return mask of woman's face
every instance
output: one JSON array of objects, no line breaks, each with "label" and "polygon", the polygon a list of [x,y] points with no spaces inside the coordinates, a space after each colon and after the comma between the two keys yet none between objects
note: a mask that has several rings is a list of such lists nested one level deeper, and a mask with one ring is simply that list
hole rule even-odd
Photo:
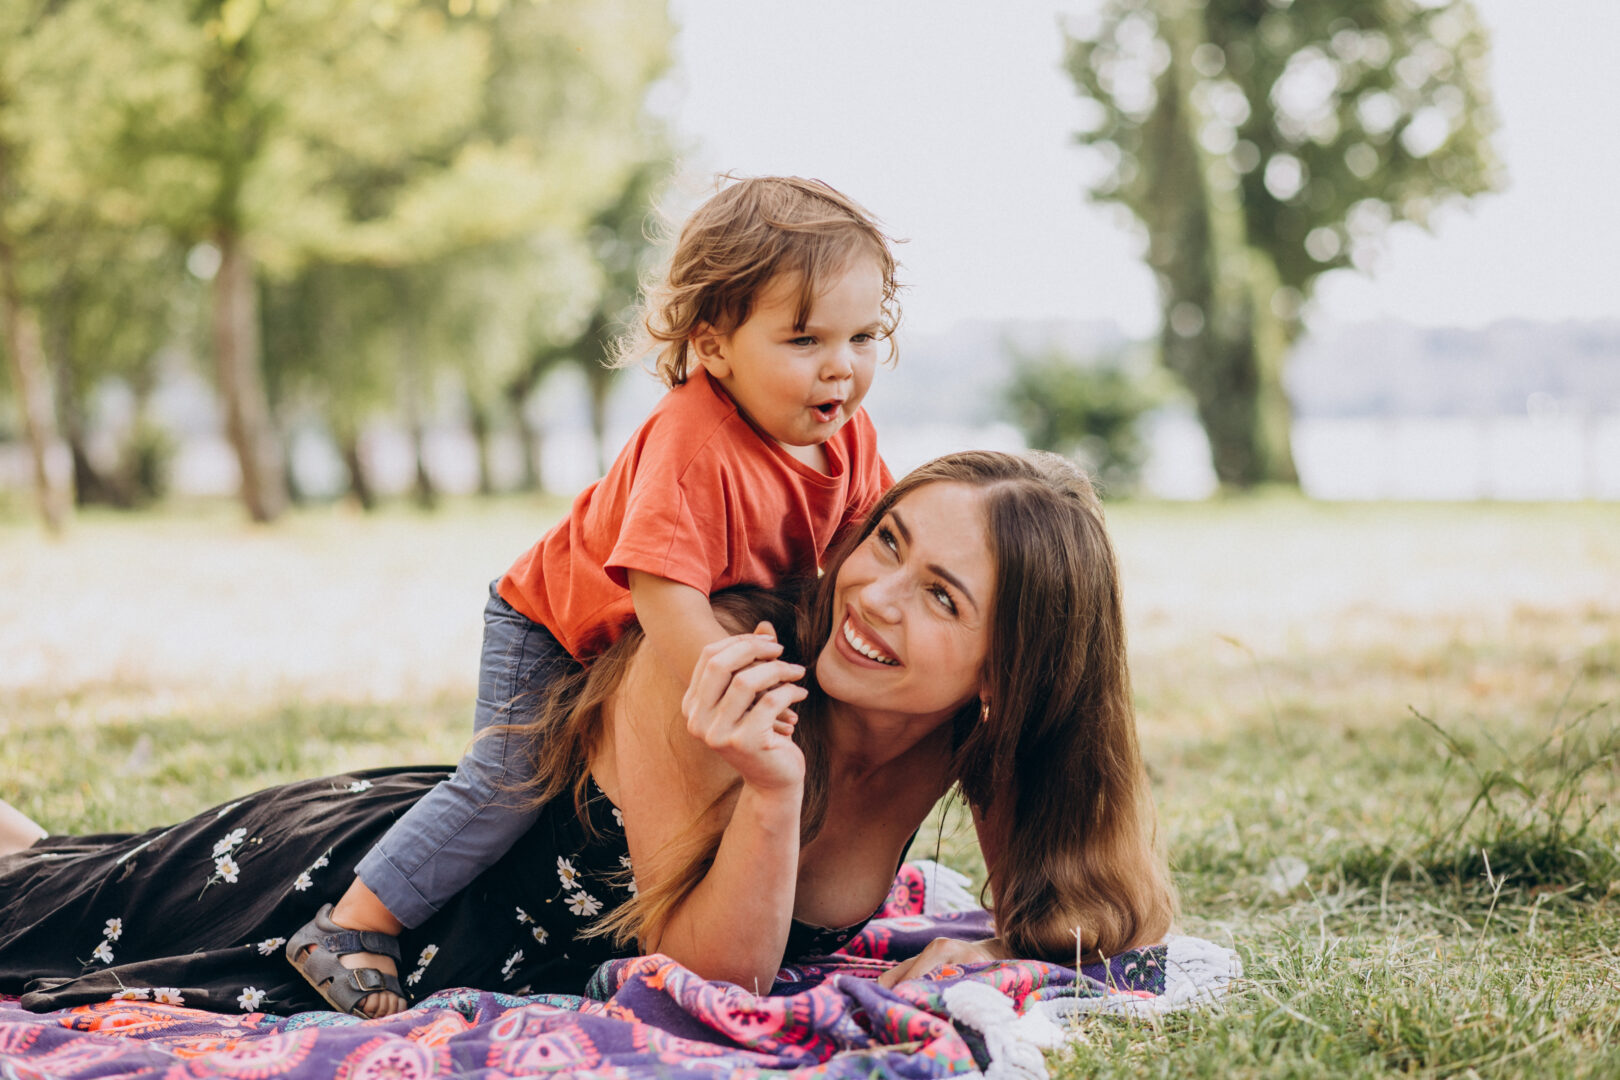
[{"label": "woman's face", "polygon": [[837,571],[832,633],[816,662],[817,681],[826,694],[870,714],[938,723],[978,694],[988,643],[995,570],[984,523],[982,489],[940,481],[917,489],[897,502]]}]

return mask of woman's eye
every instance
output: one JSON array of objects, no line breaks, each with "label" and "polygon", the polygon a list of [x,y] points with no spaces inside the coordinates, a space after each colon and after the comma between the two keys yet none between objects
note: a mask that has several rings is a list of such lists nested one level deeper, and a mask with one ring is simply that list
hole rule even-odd
[{"label": "woman's eye", "polygon": [[930,586],[930,592],[937,602],[949,612],[955,614],[957,610],[956,606],[947,589],[938,585]]},{"label": "woman's eye", "polygon": [[892,552],[897,551],[898,545],[895,535],[887,526],[880,526],[876,532],[876,536],[881,546]]}]

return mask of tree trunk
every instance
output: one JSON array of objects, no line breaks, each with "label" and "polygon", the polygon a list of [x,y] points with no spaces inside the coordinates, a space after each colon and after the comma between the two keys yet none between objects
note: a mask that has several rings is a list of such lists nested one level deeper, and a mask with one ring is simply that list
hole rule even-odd
[{"label": "tree trunk", "polygon": [[408,324],[402,328],[400,343],[401,403],[414,461],[413,499],[420,508],[430,510],[436,508],[438,494],[426,461],[422,392],[423,377],[414,329]]},{"label": "tree trunk", "polygon": [[525,407],[529,386],[521,381],[515,381],[507,387],[506,396],[509,410],[520,438],[522,453],[522,468],[520,476],[520,491],[536,493],[544,491],[543,470],[543,437],[539,427],[530,420]]},{"label": "tree trunk", "polygon": [[349,474],[350,492],[363,510],[367,512],[375,510],[377,503],[375,490],[370,482],[359,446],[359,430],[345,430],[339,437],[339,446],[341,455]]},{"label": "tree trunk", "polygon": [[78,506],[100,504],[126,510],[134,506],[135,494],[130,478],[118,469],[106,470],[97,465],[89,450],[83,402],[79,399],[72,374],[72,364],[66,354],[64,346],[58,344],[53,349],[57,401],[63,436],[71,454],[75,500]]},{"label": "tree trunk", "polygon": [[491,457],[492,451],[491,443],[492,433],[489,410],[475,395],[468,393],[468,400],[470,428],[477,448],[478,472],[478,491],[481,496],[492,496],[495,492]]},{"label": "tree trunk", "polygon": [[241,468],[243,501],[254,522],[271,522],[285,510],[288,497],[280,447],[271,423],[260,357],[259,321],[253,260],[241,237],[232,230],[222,230],[217,238],[221,259],[213,290],[213,333],[217,378],[226,416],[227,433]]},{"label": "tree trunk", "polygon": [[44,523],[50,532],[57,535],[64,529],[72,509],[71,469],[58,435],[49,375],[41,341],[39,323],[35,311],[23,301],[16,279],[14,254],[9,245],[0,244],[0,315],[5,327],[5,342],[23,412],[25,433],[33,459],[36,500]]},{"label": "tree trunk", "polygon": [[613,383],[618,371],[602,363],[586,360],[585,365],[585,374],[589,392],[590,417],[596,461],[596,476],[605,475],[609,464],[609,455],[606,443],[606,419],[607,405]]},{"label": "tree trunk", "polygon": [[1245,225],[1235,192],[1212,187],[1197,132],[1201,118],[1189,95],[1198,82],[1190,60],[1201,10],[1188,6],[1167,29],[1173,59],[1159,87],[1159,98],[1144,134],[1154,145],[1145,158],[1159,163],[1150,182],[1143,210],[1150,227],[1149,260],[1159,278],[1163,317],[1161,353],[1165,366],[1180,378],[1192,394],[1210,446],[1214,470],[1223,487],[1245,489],[1267,482],[1297,483],[1288,438],[1288,408],[1280,378],[1281,354],[1286,347],[1268,303],[1275,276],[1245,244]]}]

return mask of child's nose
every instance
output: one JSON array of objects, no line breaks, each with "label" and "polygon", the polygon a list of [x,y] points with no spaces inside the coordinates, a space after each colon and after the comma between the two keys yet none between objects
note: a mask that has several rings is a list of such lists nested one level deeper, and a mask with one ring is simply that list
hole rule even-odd
[{"label": "child's nose", "polygon": [[854,369],[853,347],[847,344],[832,349],[823,370],[823,377],[827,379],[845,379],[852,376]]}]

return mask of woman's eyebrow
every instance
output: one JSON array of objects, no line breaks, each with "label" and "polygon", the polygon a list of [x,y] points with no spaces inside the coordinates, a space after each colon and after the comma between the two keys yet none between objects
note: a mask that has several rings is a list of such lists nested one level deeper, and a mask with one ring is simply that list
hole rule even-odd
[{"label": "woman's eyebrow", "polygon": [[935,574],[946,581],[963,594],[970,604],[976,609],[978,605],[972,593],[960,579],[940,565],[936,564],[929,564],[928,569]]},{"label": "woman's eyebrow", "polygon": [[904,541],[909,545],[912,539],[909,529],[904,522],[898,511],[891,509],[889,515],[892,522]]},{"label": "woman's eyebrow", "polygon": [[[931,563],[926,566],[928,570],[945,580],[961,593],[977,609],[977,601],[970,589],[955,575],[938,564]],[[897,531],[909,547],[911,543],[911,533],[897,510],[891,510],[888,516]]]}]

